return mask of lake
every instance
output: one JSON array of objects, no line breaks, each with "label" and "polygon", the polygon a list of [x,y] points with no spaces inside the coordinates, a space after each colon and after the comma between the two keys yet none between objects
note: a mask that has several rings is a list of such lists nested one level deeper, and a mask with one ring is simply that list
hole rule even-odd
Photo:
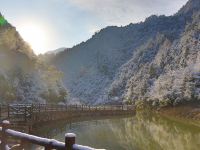
[{"label": "lake", "polygon": [[157,115],[147,115],[138,115],[131,117],[123,117],[105,118],[95,119],[84,121],[72,121],[72,123],[68,122],[59,122],[55,124],[50,124],[39,127],[34,131],[36,135],[56,139],[64,142],[64,134],[68,132],[74,132],[77,136],[76,143],[89,146],[96,148],[104,148],[110,150],[199,150],[200,146],[200,128],[194,125],[186,123],[176,121]]}]

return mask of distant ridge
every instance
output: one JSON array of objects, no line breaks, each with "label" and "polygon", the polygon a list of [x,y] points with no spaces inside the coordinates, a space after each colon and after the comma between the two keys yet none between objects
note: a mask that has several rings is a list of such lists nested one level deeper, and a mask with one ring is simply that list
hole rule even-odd
[{"label": "distant ridge", "polygon": [[63,47],[61,48],[59,48],[55,50],[48,51],[44,54],[57,54],[66,50],[68,48]]}]

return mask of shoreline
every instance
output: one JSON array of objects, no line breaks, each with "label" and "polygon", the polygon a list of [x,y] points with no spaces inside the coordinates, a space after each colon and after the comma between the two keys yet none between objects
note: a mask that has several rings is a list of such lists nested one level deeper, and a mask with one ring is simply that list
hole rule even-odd
[{"label": "shoreline", "polygon": [[189,123],[197,126],[200,127],[200,105],[183,105],[175,107],[170,107],[162,108],[158,110],[154,111],[155,113],[173,120],[180,121],[185,123]]}]

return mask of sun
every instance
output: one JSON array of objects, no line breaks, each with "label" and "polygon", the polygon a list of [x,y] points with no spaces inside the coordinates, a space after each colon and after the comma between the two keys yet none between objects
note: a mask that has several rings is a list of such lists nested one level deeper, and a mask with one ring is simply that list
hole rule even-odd
[{"label": "sun", "polygon": [[22,37],[25,41],[29,43],[29,44],[36,54],[40,54],[45,52],[46,50],[47,39],[47,35],[45,30],[46,29],[41,26],[42,25],[32,24],[23,24],[25,25],[21,25],[18,29],[19,32]]}]

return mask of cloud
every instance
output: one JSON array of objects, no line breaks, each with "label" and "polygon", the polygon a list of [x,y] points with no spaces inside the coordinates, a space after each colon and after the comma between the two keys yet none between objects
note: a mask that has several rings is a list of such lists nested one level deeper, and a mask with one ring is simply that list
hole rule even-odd
[{"label": "cloud", "polygon": [[131,22],[138,22],[143,20],[147,17],[153,14],[157,14],[159,15],[163,14],[170,15],[174,13],[179,10],[181,6],[185,4],[187,0],[68,0],[71,4],[85,11],[87,11],[94,15],[98,18],[105,22],[108,25],[125,25],[130,23]]}]

